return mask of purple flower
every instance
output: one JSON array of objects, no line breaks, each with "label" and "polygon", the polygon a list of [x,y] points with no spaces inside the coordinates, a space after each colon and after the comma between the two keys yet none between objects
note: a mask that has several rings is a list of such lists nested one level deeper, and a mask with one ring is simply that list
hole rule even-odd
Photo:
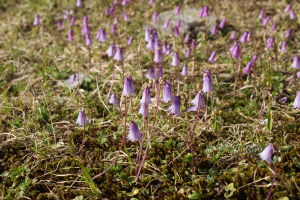
[{"label": "purple flower", "polygon": [[88,121],[85,111],[83,109],[79,112],[78,117],[76,123],[77,124],[80,126],[86,127],[88,125]]},{"label": "purple flower", "polygon": [[34,19],[33,25],[35,26],[39,26],[40,24],[40,16],[37,14]]},{"label": "purple flower", "polygon": [[77,73],[70,75],[69,79],[67,80],[69,83],[69,88],[72,89],[77,88],[75,87],[79,86],[79,77]]},{"label": "purple flower", "polygon": [[163,77],[163,68],[161,67],[159,67],[156,72],[156,78],[158,79]]},{"label": "purple flower", "polygon": [[279,99],[279,101],[282,105],[283,104],[287,103],[288,99],[288,97],[283,97]]},{"label": "purple flower", "polygon": [[214,63],[216,58],[217,52],[215,51],[213,51],[210,56],[208,60],[210,63]]},{"label": "purple flower", "polygon": [[176,6],[175,11],[175,15],[179,15],[180,14],[181,6]]},{"label": "purple flower", "polygon": [[149,108],[148,104],[141,104],[141,106],[138,112],[140,114],[145,118],[147,118],[149,115]]},{"label": "purple flower", "polygon": [[282,53],[286,52],[287,46],[287,42],[285,41],[283,41],[281,47],[281,51]]},{"label": "purple flower", "polygon": [[154,3],[154,0],[148,0],[148,3],[151,7]]},{"label": "purple flower", "polygon": [[122,47],[117,47],[117,49],[114,57],[112,58],[115,60],[120,62],[124,60],[123,51]]},{"label": "purple flower", "polygon": [[187,48],[189,49],[186,49],[185,56],[187,58],[189,58],[191,53],[191,48]]},{"label": "purple flower", "polygon": [[179,56],[177,52],[174,52],[172,60],[171,66],[179,66],[180,65],[180,61]]},{"label": "purple flower", "polygon": [[171,20],[166,20],[163,26],[164,29],[167,29],[169,27],[170,21]]},{"label": "purple flower", "polygon": [[156,50],[160,50],[160,43],[159,39],[154,39],[154,52]]},{"label": "purple flower", "polygon": [[63,23],[61,19],[57,20],[57,22],[58,30],[62,30],[63,26]]},{"label": "purple flower", "polygon": [[88,18],[89,17],[85,16],[83,17],[82,26],[82,30],[81,31],[82,35],[85,35],[89,33]]},{"label": "purple flower", "polygon": [[218,26],[216,25],[214,25],[211,30],[211,35],[216,35],[218,28]]},{"label": "purple flower", "polygon": [[162,51],[161,53],[160,49],[156,49],[158,50],[155,50],[154,57],[154,62],[157,63],[161,63],[162,61]]},{"label": "purple flower", "polygon": [[87,47],[91,46],[92,42],[89,34],[86,34],[85,37],[85,42],[87,43],[85,43]]},{"label": "purple flower", "polygon": [[117,25],[118,24],[114,23],[111,25],[110,32],[113,36],[114,35],[117,33]]},{"label": "purple flower", "polygon": [[176,37],[180,37],[180,30],[178,29],[181,29],[177,26],[176,25],[173,29],[173,35]]},{"label": "purple flower", "polygon": [[243,33],[240,39],[240,42],[244,44],[248,42],[248,37],[249,31],[248,33],[247,31]]},{"label": "purple flower", "polygon": [[259,14],[259,19],[262,20],[264,16],[264,12],[265,13],[264,9],[262,9]]},{"label": "purple flower", "polygon": [[188,69],[186,64],[185,63],[182,69],[181,75],[186,77],[187,75],[188,77]]},{"label": "purple flower", "polygon": [[114,105],[118,105],[118,101],[116,96],[115,93],[112,93],[108,101],[108,103]]},{"label": "purple flower", "polygon": [[190,41],[190,34],[187,34],[184,39],[184,44],[188,44]]},{"label": "purple flower", "polygon": [[226,18],[222,20],[219,25],[219,28],[222,29],[224,28],[227,21]]},{"label": "purple flower", "polygon": [[168,101],[172,101],[173,97],[172,92],[172,86],[171,82],[167,81],[164,85],[163,90],[163,96],[162,101],[165,103],[170,102]]},{"label": "purple flower", "polygon": [[251,61],[254,65],[255,64],[259,55],[258,54],[254,54],[251,59]]},{"label": "purple flower", "polygon": [[116,53],[116,45],[113,43],[111,43],[111,44],[107,50],[106,51],[107,56],[109,57],[113,57]]},{"label": "purple flower", "polygon": [[267,44],[266,46],[270,51],[273,47],[274,43],[274,38],[273,37],[269,37],[267,40]]},{"label": "purple flower", "polygon": [[155,70],[152,66],[151,69],[150,67],[146,76],[148,79],[153,80],[155,79]]},{"label": "purple flower", "polygon": [[150,105],[149,104],[151,103],[150,88],[148,87],[146,87],[143,92],[142,98],[140,102],[142,104]]},{"label": "purple flower", "polygon": [[123,17],[124,21],[128,22],[129,20],[128,16],[126,12],[123,12]]},{"label": "purple flower", "polygon": [[232,33],[231,31],[230,39],[232,40],[236,40],[237,33],[238,32],[234,31]]},{"label": "purple flower", "polygon": [[181,101],[179,96],[174,96],[172,100],[172,104],[168,109],[170,113],[178,116],[179,114],[180,116],[180,111]]},{"label": "purple flower", "polygon": [[233,59],[238,59],[239,58],[241,54],[241,50],[239,45],[238,42],[235,42],[231,48],[229,49],[231,50],[229,50]]},{"label": "purple flower", "polygon": [[285,38],[289,38],[292,34],[292,30],[293,31],[290,27],[286,32],[285,34]]},{"label": "purple flower", "polygon": [[211,74],[209,70],[205,70],[204,73],[203,80],[203,84],[202,91],[205,93],[209,93],[213,91],[212,80]]},{"label": "purple flower", "polygon": [[76,3],[77,8],[78,7],[82,7],[82,1],[81,0],[77,0]]},{"label": "purple flower", "polygon": [[300,71],[296,73],[296,77],[299,78],[300,78]]},{"label": "purple flower", "polygon": [[154,39],[152,38],[150,39],[149,39],[148,43],[146,47],[146,48],[150,50],[154,50]]},{"label": "purple flower", "polygon": [[198,15],[199,18],[203,18],[208,16],[209,14],[209,9],[207,5],[203,7],[200,11]]},{"label": "purple flower", "polygon": [[96,38],[99,42],[106,42],[107,41],[107,37],[105,29],[101,28],[99,28]]},{"label": "purple flower", "polygon": [[274,148],[273,144],[268,145],[260,154],[259,152],[259,155],[260,159],[265,161],[269,163],[272,163],[272,156],[274,149]]},{"label": "purple flower", "polygon": [[297,91],[296,97],[294,101],[294,105],[293,103],[294,108],[299,109],[300,109],[300,91]]},{"label": "purple flower", "polygon": [[145,31],[145,39],[148,43],[151,39],[151,30],[148,26]]},{"label": "purple flower", "polygon": [[67,20],[68,19],[71,17],[71,11],[69,10],[65,10],[64,13],[65,13],[63,17],[63,18]]},{"label": "purple flower", "polygon": [[169,44],[166,49],[165,54],[167,55],[171,54],[172,50],[172,44]]},{"label": "purple flower", "polygon": [[250,75],[249,74],[251,73],[251,69],[253,65],[252,61],[249,61],[246,66],[244,70],[244,74]]},{"label": "purple flower", "polygon": [[291,20],[295,19],[295,15],[293,10],[292,9],[289,11],[289,15]]},{"label": "purple flower", "polygon": [[270,16],[269,15],[263,19],[263,25],[266,26],[270,20]]},{"label": "purple flower", "polygon": [[191,48],[194,49],[196,48],[197,44],[195,39],[193,39],[191,43]]},{"label": "purple flower", "polygon": [[203,108],[204,106],[204,99],[202,94],[201,93],[197,93],[195,97],[191,102],[193,105],[192,107],[188,108],[187,112],[189,112],[194,111],[195,112],[199,109]]},{"label": "purple flower", "polygon": [[134,142],[138,140],[142,137],[142,135],[139,130],[138,127],[134,121],[132,121],[130,125],[129,131],[128,138],[131,142]]},{"label": "purple flower", "polygon": [[276,30],[277,26],[274,22],[272,25],[272,30]]},{"label": "purple flower", "polygon": [[75,16],[72,16],[72,17],[70,21],[70,26],[75,26],[76,19]]},{"label": "purple flower", "polygon": [[295,56],[293,60],[293,62],[291,66],[291,67],[296,69],[300,69],[300,60],[299,56]]},{"label": "purple flower", "polygon": [[151,19],[152,19],[153,23],[154,22],[156,21],[158,17],[158,13],[156,12],[154,12]]},{"label": "purple flower", "polygon": [[133,42],[134,37],[132,36],[128,39],[127,44],[129,46],[131,46]]},{"label": "purple flower", "polygon": [[130,77],[126,77],[124,83],[122,95],[125,96],[129,96],[134,94],[135,93],[135,89],[134,82],[132,78],[133,77],[128,76]]},{"label": "purple flower", "polygon": [[73,33],[73,29],[71,28],[68,32],[68,39],[69,41],[73,41],[74,34]]},{"label": "purple flower", "polygon": [[126,6],[129,2],[129,0],[122,0],[121,4],[122,6]]},{"label": "purple flower", "polygon": [[284,12],[288,13],[291,9],[291,4],[288,4],[284,10]]}]

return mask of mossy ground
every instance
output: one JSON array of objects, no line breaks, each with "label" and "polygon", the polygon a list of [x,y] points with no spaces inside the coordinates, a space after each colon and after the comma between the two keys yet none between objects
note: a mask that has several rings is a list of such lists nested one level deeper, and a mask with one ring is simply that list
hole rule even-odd
[{"label": "mossy ground", "polygon": [[[299,51],[299,19],[291,20],[282,11],[286,5],[286,1],[239,1],[235,0],[211,1],[184,1],[184,7],[200,8],[207,3],[211,9],[211,15],[216,15],[219,19],[226,18],[240,34],[244,31],[252,31],[251,41],[242,47],[243,67],[254,53],[259,53],[260,57],[250,77],[239,77],[236,95],[232,94],[234,78],[232,70],[236,64],[230,57],[228,50],[231,44],[228,39],[230,33],[205,38],[203,33],[199,33],[195,60],[197,70],[202,73],[205,68],[211,69],[213,75],[214,91],[210,96],[207,122],[203,121],[204,110],[200,112],[200,120],[195,130],[195,160],[196,172],[192,174],[192,155],[189,146],[188,136],[196,118],[195,113],[184,113],[195,93],[192,77],[181,81],[179,94],[182,98],[182,114],[178,118],[166,113],[168,105],[160,104],[151,141],[151,147],[144,165],[140,181],[135,182],[135,162],[138,144],[127,142],[127,150],[119,149],[124,123],[120,110],[109,105],[106,97],[109,90],[112,68],[116,66],[117,72],[115,79],[114,90],[120,98],[122,87],[121,67],[103,54],[110,42],[101,45],[94,40],[91,50],[92,64],[88,60],[88,54],[80,29],[82,16],[89,15],[92,34],[100,27],[104,27],[113,22],[113,18],[103,17],[104,9],[108,6],[106,1],[92,1],[86,0],[84,8],[75,8],[75,0],[69,1],[41,0],[37,1],[23,0],[0,0],[0,131],[0,198],[5,199],[180,199],[265,199],[270,190],[272,199],[287,198],[297,200],[300,196],[300,113],[291,106],[299,86],[299,79],[288,85],[295,71],[290,66],[292,59]],[[180,1],[167,0],[156,2],[154,7],[149,7],[146,0],[134,0],[125,8],[118,6],[117,12],[127,11],[131,21],[127,23],[120,18],[117,37],[109,39],[125,45],[130,35],[135,37],[133,45],[125,48],[125,73],[134,77],[137,93],[132,99],[128,121],[135,120],[143,133],[143,118],[137,114],[143,87],[150,83],[145,77],[146,71],[152,64],[152,54],[144,48],[144,29],[154,11],[160,12],[173,9]],[[278,49],[284,31],[289,27],[295,29],[288,43],[288,52],[284,54],[265,50],[265,40],[268,35],[274,35]],[[62,18],[64,9],[71,9],[78,20],[74,29],[75,37],[73,42],[67,42],[68,23],[64,21],[63,30],[57,31],[56,20]],[[90,75],[90,80],[84,82],[80,89],[70,90],[57,83],[74,72],[82,72]],[[262,27],[257,18],[260,8],[265,8],[269,14],[273,15],[278,28],[275,34]],[[74,123],[81,108],[85,109],[90,121],[83,150],[78,153],[81,144],[83,130]],[[258,159],[258,153],[270,143],[274,143],[276,150],[273,158],[274,163],[268,164]],[[169,66],[171,58],[167,56],[164,60],[164,80],[177,80],[173,75],[174,70]],[[215,64],[207,63],[208,53],[217,48],[219,56]],[[42,26],[37,27],[31,26],[36,13],[41,14]],[[175,49],[180,50],[182,41],[169,36],[165,38],[174,41]],[[149,125],[154,120],[155,101],[150,110]],[[289,96],[289,101],[285,104],[280,104],[279,99],[283,96]],[[261,121],[267,118],[272,122],[266,125],[261,125]],[[196,77],[197,85],[202,84],[200,73]],[[300,10],[300,4],[294,3],[293,10]],[[93,177],[101,173],[99,177],[92,181]],[[192,65],[188,58],[183,61]],[[176,93],[177,83],[173,85]],[[271,73],[268,66],[272,66]]]}]

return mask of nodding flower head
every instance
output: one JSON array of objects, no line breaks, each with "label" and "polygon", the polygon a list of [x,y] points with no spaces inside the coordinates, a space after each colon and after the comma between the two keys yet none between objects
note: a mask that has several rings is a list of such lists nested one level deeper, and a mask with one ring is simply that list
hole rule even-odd
[{"label": "nodding flower head", "polygon": [[232,40],[236,40],[237,34],[237,33],[238,32],[235,31],[231,32],[230,39]]},{"label": "nodding flower head", "polygon": [[170,113],[179,116],[177,115],[181,115],[180,114],[181,101],[179,96],[174,96],[172,100],[172,104],[168,109]]},{"label": "nodding flower head", "polygon": [[129,20],[129,18],[126,12],[123,12],[123,18],[125,22],[128,22]]},{"label": "nodding flower head", "polygon": [[209,93],[213,91],[212,80],[211,74],[209,70],[205,70],[204,73],[203,80],[203,84],[202,91],[205,93]]},{"label": "nodding flower head", "polygon": [[207,5],[205,5],[200,11],[198,15],[199,18],[203,18],[209,16],[209,9]]},{"label": "nodding flower head", "polygon": [[235,42],[231,48],[229,49],[231,50],[229,50],[233,59],[238,59],[239,58],[241,54],[241,50],[239,45],[238,42]]},{"label": "nodding flower head", "polygon": [[191,48],[194,49],[196,48],[197,44],[196,40],[194,38],[191,43]]},{"label": "nodding flower head", "polygon": [[118,101],[116,96],[115,93],[112,93],[110,96],[109,101],[108,99],[108,103],[114,105],[118,105]]},{"label": "nodding flower head", "polygon": [[92,45],[92,42],[89,34],[85,34],[86,47],[87,46],[88,47]]},{"label": "nodding flower head", "polygon": [[223,29],[224,28],[227,21],[226,19],[227,18],[223,19],[220,23],[218,27],[221,29]]},{"label": "nodding flower head", "polygon": [[293,30],[290,28],[286,31],[285,35],[285,39],[286,37],[288,39],[292,34]]},{"label": "nodding flower head", "polygon": [[155,79],[155,69],[152,67],[150,67],[146,76],[148,79],[153,80]]},{"label": "nodding flower head", "polygon": [[251,73],[251,69],[253,65],[252,61],[250,60],[247,64],[244,70],[244,74],[250,75],[249,74]]},{"label": "nodding flower head", "polygon": [[163,28],[165,29],[169,28],[170,22],[170,20],[166,20],[164,23]]},{"label": "nodding flower head", "polygon": [[289,4],[285,7],[284,12],[288,13],[291,9],[291,4]]},{"label": "nodding flower head", "polygon": [[264,18],[263,18],[262,22],[264,26],[266,26],[270,20],[270,16],[269,15],[267,16]]},{"label": "nodding flower head", "polygon": [[126,77],[124,83],[122,95],[125,96],[129,96],[134,94],[135,93],[135,89],[134,82],[132,78],[133,77],[128,76],[130,77]]},{"label": "nodding flower head", "polygon": [[79,112],[78,117],[76,123],[77,124],[80,126],[86,127],[88,124],[88,119],[84,110],[83,109]]},{"label": "nodding flower head", "polygon": [[96,38],[99,42],[103,42],[103,43],[107,41],[107,37],[106,32],[104,28],[99,28]]},{"label": "nodding flower head", "polygon": [[162,53],[160,49],[156,49],[154,52],[154,62],[157,63],[161,63],[163,59],[162,58]]},{"label": "nodding flower head", "polygon": [[148,87],[146,87],[143,92],[142,98],[140,102],[141,104],[145,104],[149,105],[151,103],[150,88]]},{"label": "nodding flower head", "polygon": [[58,30],[62,30],[63,26],[63,21],[61,19],[57,20],[57,22]]},{"label": "nodding flower head", "polygon": [[286,52],[287,46],[287,42],[285,41],[283,41],[281,45],[281,50],[279,50],[283,53]]},{"label": "nodding flower head", "polygon": [[124,60],[123,51],[122,47],[117,47],[117,49],[115,55],[113,59],[120,62]]},{"label": "nodding flower head", "polygon": [[110,32],[113,36],[114,35],[117,33],[117,25],[118,24],[114,23],[111,25]]},{"label": "nodding flower head", "polygon": [[77,0],[76,3],[77,8],[78,7],[82,7],[83,3],[82,5],[82,0]]},{"label": "nodding flower head", "polygon": [[216,58],[217,52],[215,51],[213,51],[210,56],[208,60],[210,63],[214,63]]},{"label": "nodding flower head", "polygon": [[40,25],[40,16],[37,14],[34,19],[33,25],[36,26]]},{"label": "nodding flower head", "polygon": [[70,21],[70,26],[75,26],[76,18],[77,17],[73,16],[72,17]]},{"label": "nodding flower head", "polygon": [[295,14],[293,10],[292,9],[289,11],[289,15],[291,20],[295,19]]},{"label": "nodding flower head", "polygon": [[87,16],[84,16],[82,22],[82,30],[81,31],[82,35],[84,35],[88,34],[90,30],[89,31],[88,18]]},{"label": "nodding flower head", "polygon": [[133,120],[130,125],[129,130],[128,139],[132,142],[138,141],[142,136],[142,135],[139,130],[137,125]]},{"label": "nodding flower head", "polygon": [[272,144],[270,144],[260,153],[259,154],[260,159],[269,163],[272,163],[272,157],[274,150],[274,145]]},{"label": "nodding flower head", "polygon": [[186,64],[185,63],[182,69],[181,75],[187,77],[188,75],[188,69]]},{"label": "nodding flower head", "polygon": [[190,41],[190,34],[187,34],[184,39],[184,44],[188,44]]},{"label": "nodding flower head", "polygon": [[272,25],[272,30],[274,30],[275,31],[277,27],[277,26],[274,22]]},{"label": "nodding flower head", "polygon": [[248,33],[247,31],[243,33],[240,39],[240,42],[244,44],[248,42],[248,37],[249,31]]},{"label": "nodding flower head", "polygon": [[175,11],[175,15],[179,15],[180,14],[181,6],[176,6]]},{"label": "nodding flower head", "polygon": [[74,35],[72,27],[68,32],[68,39],[69,41],[73,41]]},{"label": "nodding flower head", "polygon": [[172,92],[172,86],[171,82],[167,81],[164,85],[163,90],[163,96],[162,101],[166,103],[170,101],[172,101],[173,97]]},{"label": "nodding flower head", "polygon": [[149,105],[147,104],[141,104],[141,106],[138,113],[140,114],[145,118],[147,118],[149,115]]},{"label": "nodding flower head", "polygon": [[149,42],[149,41],[151,38],[151,30],[148,26],[145,31],[145,41]]},{"label": "nodding flower head", "polygon": [[263,20],[264,14],[265,13],[264,9],[262,9],[259,14],[259,19],[262,20]]},{"label": "nodding flower head", "polygon": [[176,37],[180,37],[180,27],[176,26],[173,28],[173,35]]},{"label": "nodding flower head", "polygon": [[188,111],[189,112],[193,111],[195,112],[204,107],[204,98],[202,94],[203,93],[197,93],[195,97],[191,102],[193,105],[192,107],[188,108],[187,112]]},{"label": "nodding flower head", "polygon": [[150,38],[146,46],[146,48],[150,50],[154,50],[154,39],[152,38]]},{"label": "nodding flower head", "polygon": [[188,58],[190,57],[191,53],[191,48],[187,48],[185,52],[185,57]]},{"label": "nodding flower head", "polygon": [[251,59],[252,63],[255,64],[259,55],[258,54],[254,54]]},{"label": "nodding flower head", "polygon": [[294,101],[294,105],[293,103],[294,108],[299,109],[300,109],[300,91],[297,91],[296,97]]},{"label": "nodding flower head", "polygon": [[293,62],[291,66],[291,67],[296,69],[300,69],[300,60],[299,56],[295,56],[293,60]]},{"label": "nodding flower head", "polygon": [[111,43],[111,44],[107,50],[106,51],[107,56],[109,57],[113,57],[116,53],[116,45],[113,43]]},{"label": "nodding flower head", "polygon": [[157,68],[156,75],[155,77],[158,79],[163,77],[163,69],[164,68],[161,67]]},{"label": "nodding flower head", "polygon": [[152,20],[154,23],[157,19],[159,14],[156,12],[154,12],[151,19],[152,19]]},{"label": "nodding flower head", "polygon": [[211,35],[216,35],[218,30],[218,26],[216,25],[214,25],[211,30]]},{"label": "nodding flower head", "polygon": [[131,46],[133,42],[134,38],[132,35],[128,40],[127,43],[128,46]]},{"label": "nodding flower head", "polygon": [[180,61],[179,56],[177,52],[174,52],[172,59],[171,67],[172,66],[179,66],[180,65]]}]

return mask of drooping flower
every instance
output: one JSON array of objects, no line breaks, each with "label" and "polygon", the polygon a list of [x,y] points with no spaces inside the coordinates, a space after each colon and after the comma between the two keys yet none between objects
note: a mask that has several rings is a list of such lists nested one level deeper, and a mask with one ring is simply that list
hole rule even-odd
[{"label": "drooping flower", "polygon": [[283,53],[286,52],[287,46],[287,42],[285,41],[283,41],[281,45],[281,50],[279,50]]},{"label": "drooping flower", "polygon": [[223,29],[224,28],[227,21],[225,17],[220,23],[218,27],[221,29]]},{"label": "drooping flower", "polygon": [[179,66],[180,65],[180,61],[179,56],[177,52],[174,52],[172,59],[171,67],[172,66]]},{"label": "drooping flower", "polygon": [[79,112],[78,117],[76,123],[77,124],[80,126],[86,127],[88,124],[88,119],[84,110],[83,109]]},{"label": "drooping flower", "polygon": [[273,144],[270,144],[260,153],[259,154],[260,159],[269,163],[272,163],[272,156],[274,151],[274,147]]},{"label": "drooping flower", "polygon": [[40,18],[39,14],[37,14],[34,19],[33,25],[35,26],[39,26],[40,24]]},{"label": "drooping flower", "polygon": [[91,46],[92,44],[92,42],[89,34],[85,34],[85,42],[87,43],[85,43],[87,47]]},{"label": "drooping flower", "polygon": [[69,10],[64,10],[64,13],[63,18],[67,20],[68,19],[71,17],[72,12]]},{"label": "drooping flower", "polygon": [[152,66],[151,69],[150,67],[146,76],[148,79],[153,80],[155,79],[155,70]]},{"label": "drooping flower", "polygon": [[284,12],[288,13],[291,9],[291,4],[289,4],[285,7]]},{"label": "drooping flower", "polygon": [[264,9],[262,9],[259,14],[259,19],[262,20],[264,16],[264,12],[265,13]]},{"label": "drooping flower", "polygon": [[128,46],[131,46],[133,42],[134,38],[132,35],[128,40],[127,43]]},{"label": "drooping flower", "polygon": [[248,33],[247,31],[243,33],[240,39],[240,42],[244,44],[248,42],[248,37],[249,31]]},{"label": "drooping flower", "polygon": [[173,35],[176,37],[180,37],[180,27],[176,26],[173,28]]},{"label": "drooping flower", "polygon": [[255,64],[259,55],[258,54],[254,54],[251,59],[251,61],[254,65]]},{"label": "drooping flower", "polygon": [[137,125],[133,120],[130,125],[129,130],[128,139],[132,142],[134,142],[138,140],[142,137],[142,135],[139,130]]},{"label": "drooping flower", "polygon": [[270,16],[269,15],[264,18],[263,19],[263,25],[266,26],[270,20]]},{"label": "drooping flower", "polygon": [[126,12],[123,12],[123,18],[125,22],[128,22],[129,20],[129,18]]},{"label": "drooping flower", "polygon": [[231,32],[230,39],[232,40],[236,40],[237,34],[237,33],[238,32],[235,31]]},{"label": "drooping flower", "polygon": [[154,50],[154,39],[152,38],[150,38],[146,46],[146,48],[150,50]]},{"label": "drooping flower", "polygon": [[103,42],[103,43],[107,41],[107,37],[106,32],[104,28],[99,28],[96,38],[99,42]]},{"label": "drooping flower", "polygon": [[112,58],[115,60],[120,62],[124,60],[123,52],[123,48],[121,47],[117,47],[117,49],[114,57]]},{"label": "drooping flower", "polygon": [[73,41],[74,34],[73,33],[73,29],[71,28],[68,32],[68,39],[69,41]]},{"label": "drooping flower", "polygon": [[170,113],[179,116],[177,115],[181,115],[180,114],[181,101],[179,96],[174,96],[172,100],[172,104],[168,109]]},{"label": "drooping flower", "polygon": [[82,30],[81,31],[82,35],[85,35],[89,33],[88,18],[87,16],[84,16],[82,20]]},{"label": "drooping flower", "polygon": [[216,35],[218,30],[218,26],[216,25],[214,25],[211,30],[211,35]]},{"label": "drooping flower", "polygon": [[273,47],[274,43],[274,38],[273,37],[269,37],[267,40],[267,44],[266,46],[270,51]]},{"label": "drooping flower", "polygon": [[145,39],[148,43],[150,41],[151,37],[151,30],[148,26],[145,31]]},{"label": "drooping flower", "polygon": [[288,99],[288,97],[283,97],[279,99],[279,101],[282,105],[283,104],[287,103]]},{"label": "drooping flower", "polygon": [[300,71],[296,73],[296,77],[299,78],[300,78]]},{"label": "drooping flower", "polygon": [[229,50],[233,59],[238,59],[239,58],[241,54],[241,50],[239,45],[238,42],[235,42],[231,48],[229,49],[231,50]]},{"label": "drooping flower", "polygon": [[205,70],[204,73],[203,80],[203,84],[202,91],[205,93],[209,93],[213,91],[212,80],[211,74],[209,70]]},{"label": "drooping flower", "polygon": [[277,26],[274,22],[272,25],[272,30],[276,30]]},{"label": "drooping flower", "polygon": [[292,35],[292,31],[294,31],[290,28],[286,31],[285,35],[285,39],[286,37],[287,39]]},{"label": "drooping flower", "polygon": [[62,30],[63,26],[63,21],[61,19],[57,20],[57,22],[58,30]]},{"label": "drooping flower", "polygon": [[157,68],[156,75],[157,80],[158,79],[163,77],[163,69],[164,68],[161,67]]},{"label": "drooping flower", "polygon": [[111,43],[111,44],[107,50],[106,51],[107,56],[109,57],[113,57],[116,53],[116,45],[113,43]]},{"label": "drooping flower", "polygon": [[294,101],[294,105],[293,103],[294,108],[299,109],[300,109],[300,91],[297,91],[296,97]]},{"label": "drooping flower", "polygon": [[209,14],[209,9],[207,5],[205,5],[200,11],[198,15],[199,18],[203,18],[208,16]]},{"label": "drooping flower", "polygon": [[114,105],[118,105],[118,101],[116,96],[115,93],[112,93],[108,101],[108,103]]},{"label": "drooping flower", "polygon": [[252,61],[250,60],[247,64],[245,68],[244,69],[244,74],[249,75],[251,73],[251,69],[253,65]]},{"label": "drooping flower", "polygon": [[292,9],[289,11],[289,15],[291,20],[295,19],[295,14],[293,10]]},{"label": "drooping flower", "polygon": [[191,48],[187,48],[185,52],[185,57],[188,58],[190,57],[191,53]]},{"label": "drooping flower", "polygon": [[187,34],[184,39],[184,44],[188,44],[190,41],[190,34]]},{"label": "drooping flower", "polygon": [[163,61],[162,56],[162,51],[161,53],[160,49],[158,49],[154,51],[154,62],[157,63],[161,63]]},{"label": "drooping flower", "polygon": [[296,69],[300,69],[300,60],[299,56],[295,56],[293,60],[293,62],[291,66],[291,67]]},{"label": "drooping flower", "polygon": [[162,46],[160,44],[160,40],[158,39],[154,39],[154,51],[160,50],[160,46]]},{"label": "drooping flower", "polygon": [[186,64],[185,63],[182,69],[181,75],[187,77],[188,75],[188,69]]},{"label": "drooping flower", "polygon": [[152,19],[152,20],[154,23],[157,19],[159,14],[156,12],[154,12],[151,19]]},{"label": "drooping flower", "polygon": [[139,102],[142,104],[150,105],[149,104],[151,103],[150,88],[148,87],[146,87],[143,92],[141,101]]},{"label": "drooping flower", "polygon": [[135,89],[134,82],[132,78],[133,77],[127,76],[129,77],[126,77],[124,82],[122,95],[125,96],[129,96],[134,94],[135,93]]},{"label": "drooping flower", "polygon": [[111,35],[115,35],[117,32],[117,24],[115,23],[114,22],[111,26],[110,31]]},{"label": "drooping flower", "polygon": [[141,104],[140,108],[138,113],[140,114],[145,118],[147,118],[149,115],[149,105],[147,104]]},{"label": "drooping flower", "polygon": [[213,51],[210,56],[208,60],[210,63],[214,63],[216,58],[217,52],[215,51]]},{"label": "drooping flower", "polygon": [[196,48],[197,44],[195,39],[193,39],[191,43],[191,48],[194,49]]},{"label": "drooping flower", "polygon": [[75,26],[76,18],[77,17],[73,16],[72,17],[70,21],[70,26]]},{"label": "drooping flower", "polygon": [[164,29],[167,29],[169,27],[170,21],[171,20],[166,20],[163,26]]},{"label": "drooping flower", "polygon": [[162,101],[165,103],[170,102],[168,101],[172,101],[173,97],[172,92],[172,86],[171,82],[167,81],[164,85],[163,90],[163,96]]},{"label": "drooping flower", "polygon": [[77,8],[78,7],[82,7],[82,5],[83,5],[81,0],[77,0],[76,3]]},{"label": "drooping flower", "polygon": [[196,112],[199,108],[200,109],[204,107],[204,98],[202,94],[203,93],[197,93],[195,97],[191,102],[193,105],[192,107],[188,108],[187,112],[191,112],[192,111]]}]

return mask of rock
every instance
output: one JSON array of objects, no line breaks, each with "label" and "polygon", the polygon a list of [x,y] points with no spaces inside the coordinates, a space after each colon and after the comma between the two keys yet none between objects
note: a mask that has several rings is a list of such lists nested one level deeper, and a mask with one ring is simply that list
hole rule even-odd
[{"label": "rock", "polygon": [[83,82],[88,80],[89,78],[89,76],[85,74],[81,73],[74,73],[76,74],[69,75],[71,76],[67,79],[60,81],[59,84],[63,86],[70,88],[68,89],[73,89],[80,86]]}]

